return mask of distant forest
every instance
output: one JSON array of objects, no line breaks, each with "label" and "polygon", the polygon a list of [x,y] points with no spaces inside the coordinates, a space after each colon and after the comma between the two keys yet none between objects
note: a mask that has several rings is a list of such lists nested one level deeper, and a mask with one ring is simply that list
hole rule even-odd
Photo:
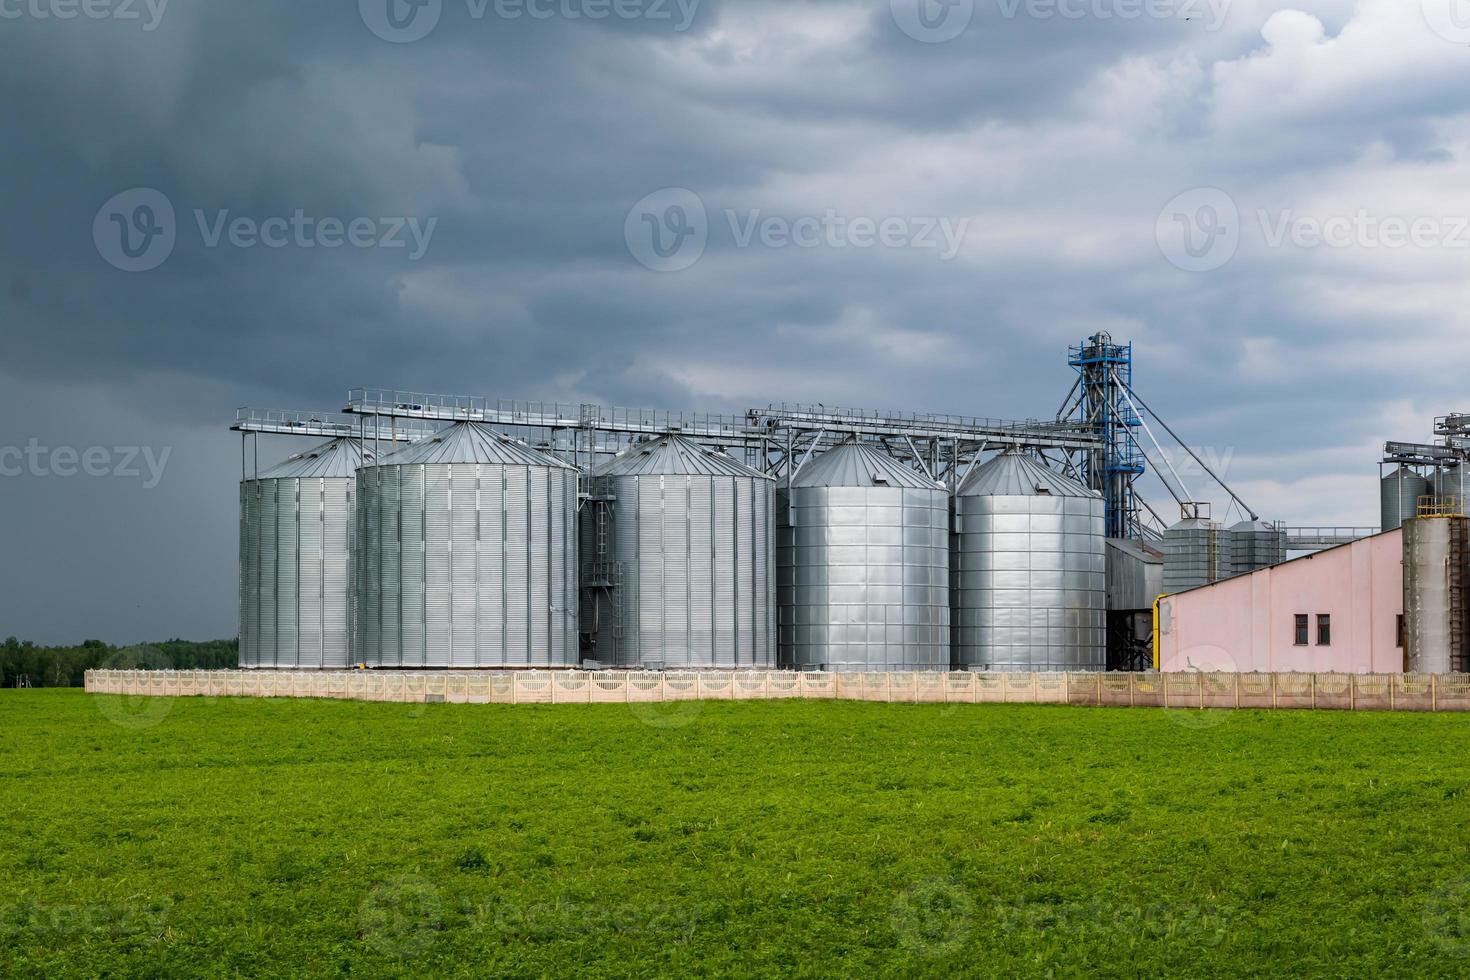
[{"label": "distant forest", "polygon": [[119,669],[141,667],[156,669],[204,669],[235,668],[238,663],[238,641],[234,639],[194,642],[177,639],[125,647],[114,647],[97,640],[86,640],[80,646],[46,647],[9,637],[0,648],[0,687],[13,688],[25,677],[33,687],[78,687],[83,685],[85,670],[101,667]]}]

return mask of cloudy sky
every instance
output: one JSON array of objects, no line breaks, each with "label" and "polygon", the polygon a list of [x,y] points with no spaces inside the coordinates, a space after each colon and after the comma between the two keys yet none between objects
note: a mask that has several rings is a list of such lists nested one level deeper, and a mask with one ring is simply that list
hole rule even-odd
[{"label": "cloudy sky", "polygon": [[[1384,438],[1425,439],[1434,414],[1470,407],[1465,388],[1470,248],[1470,3],[1458,0],[833,0],[171,0],[0,0],[0,169],[9,234],[0,237],[0,446],[1,488],[0,632],[50,642],[233,636],[240,439],[227,430],[237,405],[336,410],[354,385],[637,406],[735,411],[782,400],[1024,418],[1052,416],[1071,382],[1065,347],[1100,328],[1136,344],[1138,390],[1265,515],[1298,523],[1376,524],[1376,455]],[[271,461],[301,446],[261,441]]]}]

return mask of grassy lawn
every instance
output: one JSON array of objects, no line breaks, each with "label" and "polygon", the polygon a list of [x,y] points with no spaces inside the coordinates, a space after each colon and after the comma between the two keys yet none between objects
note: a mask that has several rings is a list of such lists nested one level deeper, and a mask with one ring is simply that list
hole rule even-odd
[{"label": "grassy lawn", "polygon": [[0,975],[598,975],[1219,975],[1262,974],[1466,976],[1470,964],[1470,716],[1133,710],[1001,705],[887,705],[841,702],[509,707],[219,699],[147,700],[36,690],[0,694]]}]

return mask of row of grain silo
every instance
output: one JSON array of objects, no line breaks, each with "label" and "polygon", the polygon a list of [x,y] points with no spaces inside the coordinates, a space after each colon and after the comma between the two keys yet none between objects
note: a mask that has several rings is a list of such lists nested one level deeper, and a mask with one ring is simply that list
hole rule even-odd
[{"label": "row of grain silo", "polygon": [[593,472],[581,494],[575,467],[476,423],[466,421],[390,455],[372,459],[352,440],[338,440],[241,483],[241,666],[278,668],[570,668],[590,660],[603,667],[836,670],[1101,670],[1105,659],[1105,566],[1102,501],[1098,495],[1014,449],[972,469],[955,492],[864,443],[851,439],[805,463],[779,491],[773,478],[674,432],[632,447]]}]

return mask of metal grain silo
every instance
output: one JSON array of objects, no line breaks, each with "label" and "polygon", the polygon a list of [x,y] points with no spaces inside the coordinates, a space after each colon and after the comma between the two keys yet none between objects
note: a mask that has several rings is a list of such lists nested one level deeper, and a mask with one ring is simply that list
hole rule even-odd
[{"label": "metal grain silo", "polygon": [[577,473],[573,467],[475,422],[463,422],[362,468],[358,477],[358,544],[357,659],[376,667],[486,668],[503,667],[571,667],[577,665],[577,545],[576,541]]},{"label": "metal grain silo", "polygon": [[611,526],[603,579],[585,584],[597,590],[606,615],[600,616],[595,658],[605,664],[642,667],[767,668],[775,665],[774,536],[773,479],[723,454],[713,452],[678,434],[670,434],[629,448],[596,472],[594,493],[611,499]]},{"label": "metal grain silo", "polygon": [[1230,578],[1234,568],[1234,552],[1231,530],[1188,510],[1186,517],[1163,531],[1164,564],[1163,577],[1163,592],[1169,594],[1189,590]]},{"label": "metal grain silo", "polygon": [[1105,521],[1102,497],[1017,450],[1010,450],[974,470],[959,486],[954,501],[955,516],[952,636],[956,669],[1007,671],[1103,670],[1106,660]]},{"label": "metal grain silo", "polygon": [[1400,527],[1404,520],[1416,516],[1419,497],[1430,494],[1429,483],[1423,476],[1404,467],[1399,467],[1381,479],[1381,529],[1385,531]]},{"label": "metal grain silo", "polygon": [[1440,499],[1440,510],[1465,512],[1467,498],[1470,498],[1470,465],[1463,464],[1437,469],[1430,490]]},{"label": "metal grain silo", "polygon": [[827,451],[796,471],[789,489],[777,490],[779,649],[781,665],[803,670],[862,671],[948,670],[950,666],[949,605],[949,494],[945,487],[866,445],[850,441]]},{"label": "metal grain silo", "polygon": [[364,456],[357,440],[338,439],[287,460],[252,479],[242,481],[240,491],[240,614],[239,655],[241,668],[341,669],[350,664],[353,573],[351,555],[354,519],[355,472]]},{"label": "metal grain silo", "polygon": [[1230,527],[1229,536],[1232,557],[1230,575],[1240,575],[1284,562],[1287,556],[1287,534],[1281,527],[1259,520],[1244,520]]}]

